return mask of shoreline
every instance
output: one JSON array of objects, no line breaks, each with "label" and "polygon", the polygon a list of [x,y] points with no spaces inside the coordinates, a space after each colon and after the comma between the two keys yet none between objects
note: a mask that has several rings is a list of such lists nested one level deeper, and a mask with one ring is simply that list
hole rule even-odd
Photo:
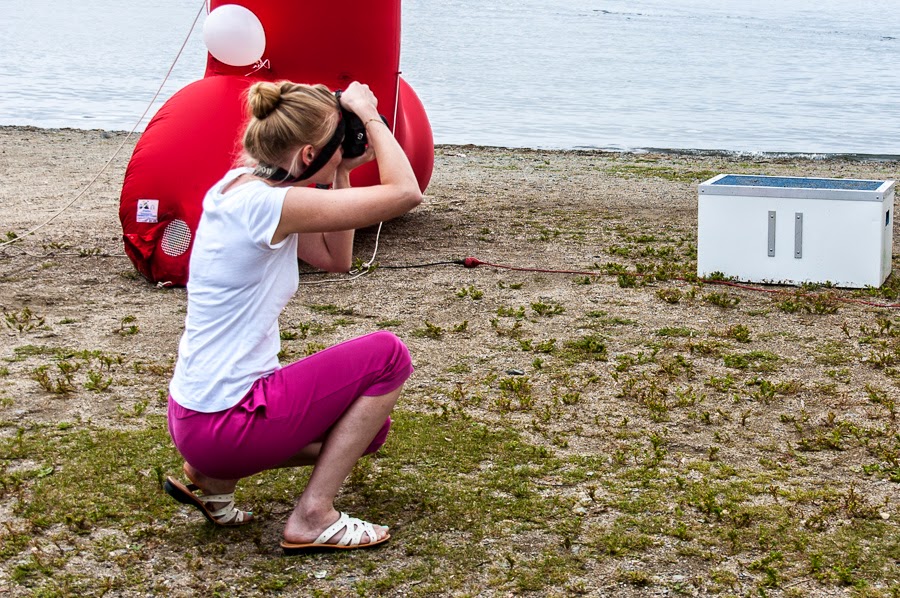
[{"label": "shoreline", "polygon": [[[629,148],[578,146],[567,148],[464,144],[434,143],[435,151],[471,148],[523,152],[576,153],[594,153],[636,155],[652,154],[678,156],[692,156],[706,158],[724,157],[729,158],[748,158],[821,161],[838,160],[855,162],[900,163],[900,153],[896,154],[845,152],[798,152],[693,148],[638,147]],[[97,133],[119,136],[126,135],[140,136],[144,131],[111,130],[98,128],[59,127],[43,127],[32,125],[0,125],[0,130],[4,129],[26,131],[47,131]]]}]

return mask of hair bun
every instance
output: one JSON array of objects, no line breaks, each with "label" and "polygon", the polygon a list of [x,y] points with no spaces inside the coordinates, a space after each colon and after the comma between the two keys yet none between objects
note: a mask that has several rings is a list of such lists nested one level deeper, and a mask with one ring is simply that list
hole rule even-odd
[{"label": "hair bun", "polygon": [[270,82],[258,82],[251,86],[248,95],[249,104],[252,115],[258,119],[264,119],[270,115],[278,106],[281,102],[282,98],[282,90],[280,86]]}]

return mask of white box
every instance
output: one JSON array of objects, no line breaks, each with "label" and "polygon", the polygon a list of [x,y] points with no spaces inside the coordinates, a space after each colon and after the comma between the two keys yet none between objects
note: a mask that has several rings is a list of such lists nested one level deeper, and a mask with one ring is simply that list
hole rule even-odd
[{"label": "white box", "polygon": [[894,181],[765,176],[722,174],[700,184],[698,190],[698,216],[697,271],[699,277],[707,277],[716,272],[744,281],[777,284],[830,283],[842,287],[879,287],[891,272],[893,233]]}]

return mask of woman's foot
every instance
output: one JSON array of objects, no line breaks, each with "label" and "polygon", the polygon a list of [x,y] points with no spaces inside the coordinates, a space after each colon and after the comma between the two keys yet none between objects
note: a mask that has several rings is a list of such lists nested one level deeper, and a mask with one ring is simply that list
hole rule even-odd
[{"label": "woman's foot", "polygon": [[291,514],[284,531],[282,547],[286,549],[331,548],[360,548],[374,546],[387,541],[390,537],[387,527],[372,524],[336,511],[332,509],[319,515],[310,514],[304,517],[298,514],[296,510]]},{"label": "woman's foot", "polygon": [[186,462],[183,467],[184,474],[192,483],[186,486],[171,478],[167,478],[164,488],[167,493],[180,502],[197,507],[209,521],[218,525],[229,526],[237,526],[246,524],[253,520],[252,512],[240,510],[234,507],[233,492],[238,480],[221,480],[207,476],[198,471]]}]

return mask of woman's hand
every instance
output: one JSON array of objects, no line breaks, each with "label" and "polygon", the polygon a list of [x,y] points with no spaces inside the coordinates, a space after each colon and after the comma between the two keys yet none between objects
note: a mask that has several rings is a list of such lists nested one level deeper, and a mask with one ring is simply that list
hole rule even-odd
[{"label": "woman's hand", "polygon": [[348,87],[341,95],[340,102],[344,108],[353,112],[365,122],[370,119],[379,117],[377,109],[378,100],[367,85],[354,81]]},{"label": "woman's hand", "polygon": [[350,172],[354,169],[374,159],[375,157],[375,151],[370,145],[361,156],[344,160],[339,164],[335,172],[335,177],[333,183],[333,189],[346,189],[351,187],[350,182]]},{"label": "woman's hand", "polygon": [[368,146],[363,154],[354,158],[343,159],[338,166],[338,170],[348,173],[358,167],[375,159],[375,152],[373,147]]}]

